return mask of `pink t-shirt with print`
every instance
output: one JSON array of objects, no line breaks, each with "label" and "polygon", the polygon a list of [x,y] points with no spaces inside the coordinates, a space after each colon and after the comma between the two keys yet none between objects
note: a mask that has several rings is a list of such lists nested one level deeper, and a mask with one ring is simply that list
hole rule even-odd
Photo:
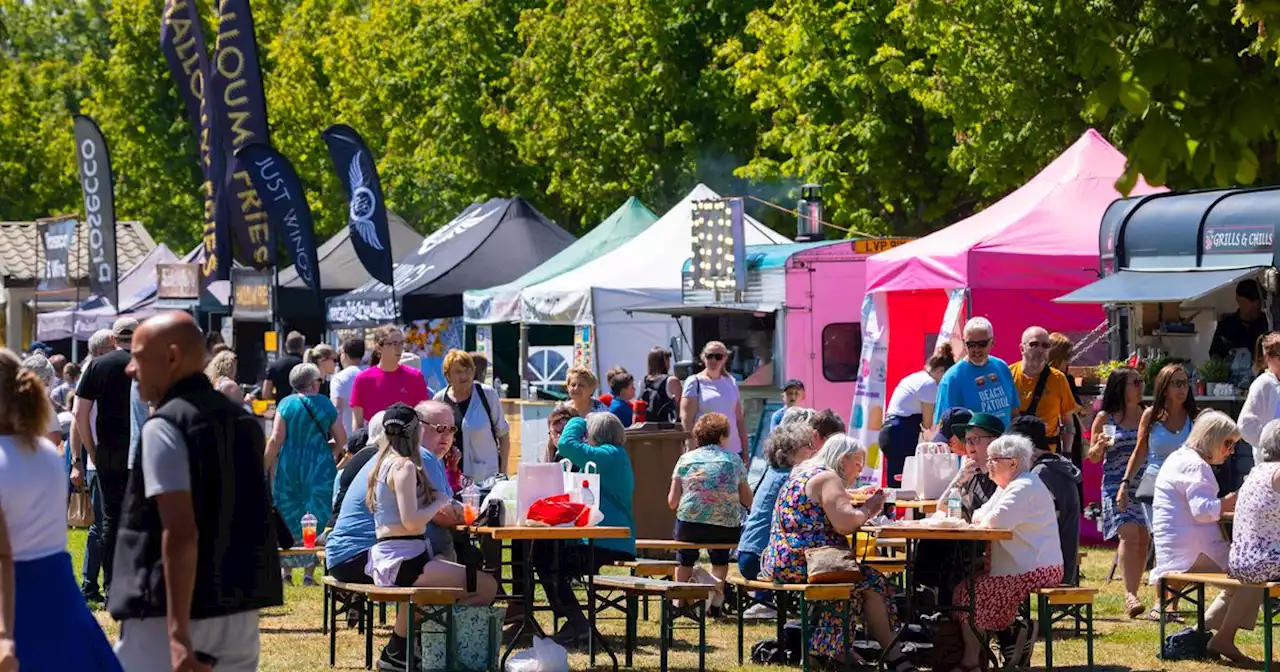
[{"label": "pink t-shirt with print", "polygon": [[412,406],[431,398],[423,372],[402,365],[392,372],[383,371],[380,367],[371,367],[357,375],[355,379],[350,403],[353,408],[360,408],[366,423],[374,415],[399,402]]}]

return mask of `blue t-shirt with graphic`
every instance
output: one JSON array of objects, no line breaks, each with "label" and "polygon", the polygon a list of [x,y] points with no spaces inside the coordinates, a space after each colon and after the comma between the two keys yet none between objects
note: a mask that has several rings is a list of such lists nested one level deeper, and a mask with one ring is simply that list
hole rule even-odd
[{"label": "blue t-shirt with graphic", "polygon": [[1011,420],[1011,412],[1018,400],[1018,395],[1010,369],[1003,360],[993,356],[982,366],[976,366],[965,360],[958,362],[945,373],[939,384],[935,409],[934,423],[938,423],[946,410],[953,407],[964,407],[975,413],[982,412],[996,415],[1008,426]]}]

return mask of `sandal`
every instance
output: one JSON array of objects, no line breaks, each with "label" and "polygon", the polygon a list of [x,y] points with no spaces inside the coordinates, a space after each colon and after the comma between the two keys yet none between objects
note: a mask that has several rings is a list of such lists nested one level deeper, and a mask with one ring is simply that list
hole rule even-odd
[{"label": "sandal", "polygon": [[1125,602],[1127,614],[1130,619],[1135,619],[1143,615],[1146,610],[1139,599],[1133,595],[1126,595]]},{"label": "sandal", "polygon": [[[1177,611],[1171,611],[1164,615],[1166,623],[1183,623],[1184,619],[1183,615]],[[1160,621],[1161,614],[1158,607],[1153,607],[1147,614],[1147,619],[1156,622]]]}]

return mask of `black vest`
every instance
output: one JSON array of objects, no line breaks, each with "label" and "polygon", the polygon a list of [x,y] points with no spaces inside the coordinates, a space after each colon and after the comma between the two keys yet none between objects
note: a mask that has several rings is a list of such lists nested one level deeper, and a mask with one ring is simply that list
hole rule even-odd
[{"label": "black vest", "polygon": [[[192,500],[198,533],[198,557],[190,618],[199,620],[284,604],[276,536],[271,521],[271,501],[264,482],[264,433],[259,421],[216,391],[202,373],[177,381],[149,422],[170,422],[182,432],[188,448]],[[115,619],[162,617],[166,615],[166,592],[161,553],[162,526],[156,503],[145,495],[146,483],[140,459],[130,471],[114,556],[114,565],[108,610]]]}]

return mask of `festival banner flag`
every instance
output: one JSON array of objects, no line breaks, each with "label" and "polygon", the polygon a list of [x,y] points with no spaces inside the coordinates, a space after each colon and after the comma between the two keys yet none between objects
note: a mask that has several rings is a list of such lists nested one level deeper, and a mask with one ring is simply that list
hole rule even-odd
[{"label": "festival banner flag", "polygon": [[217,126],[214,122],[215,101],[205,94],[210,69],[197,5],[191,0],[166,0],[161,23],[161,46],[174,81],[197,137],[203,181],[204,211],[203,241],[204,251],[201,267],[201,287],[205,288],[215,280],[229,280],[231,242],[227,208],[222,205],[222,184],[225,164]]},{"label": "festival banner flag", "polygon": [[336,172],[348,197],[349,204],[348,221],[352,241],[360,261],[371,277],[388,286],[394,286],[393,262],[384,199],[372,154],[359,134],[348,125],[338,124],[328,128],[322,133]]},{"label": "festival banner flag", "polygon": [[208,82],[209,89],[217,105],[215,118],[221,135],[226,170],[223,176],[224,198],[235,234],[237,258],[243,264],[259,269],[269,267],[275,263],[269,218],[247,168],[234,156],[237,150],[253,143],[270,144],[266,105],[253,22],[248,0],[219,0],[219,21],[215,52]]},{"label": "festival banner flag", "polygon": [[300,278],[318,295],[321,290],[313,217],[301,182],[294,168],[287,158],[269,145],[254,143],[241,148],[237,153],[237,157],[246,169],[268,215],[276,240],[283,240]]},{"label": "festival banner flag", "polygon": [[37,291],[55,291],[69,288],[69,261],[74,245],[77,224],[75,218],[52,218],[37,221],[37,230],[42,250],[43,265],[37,285]]},{"label": "festival banner flag", "polygon": [[92,292],[110,301],[113,306],[118,305],[116,228],[113,181],[107,145],[96,122],[88,116],[76,115],[73,122],[76,146],[76,156],[80,174],[88,242],[88,275]]}]

